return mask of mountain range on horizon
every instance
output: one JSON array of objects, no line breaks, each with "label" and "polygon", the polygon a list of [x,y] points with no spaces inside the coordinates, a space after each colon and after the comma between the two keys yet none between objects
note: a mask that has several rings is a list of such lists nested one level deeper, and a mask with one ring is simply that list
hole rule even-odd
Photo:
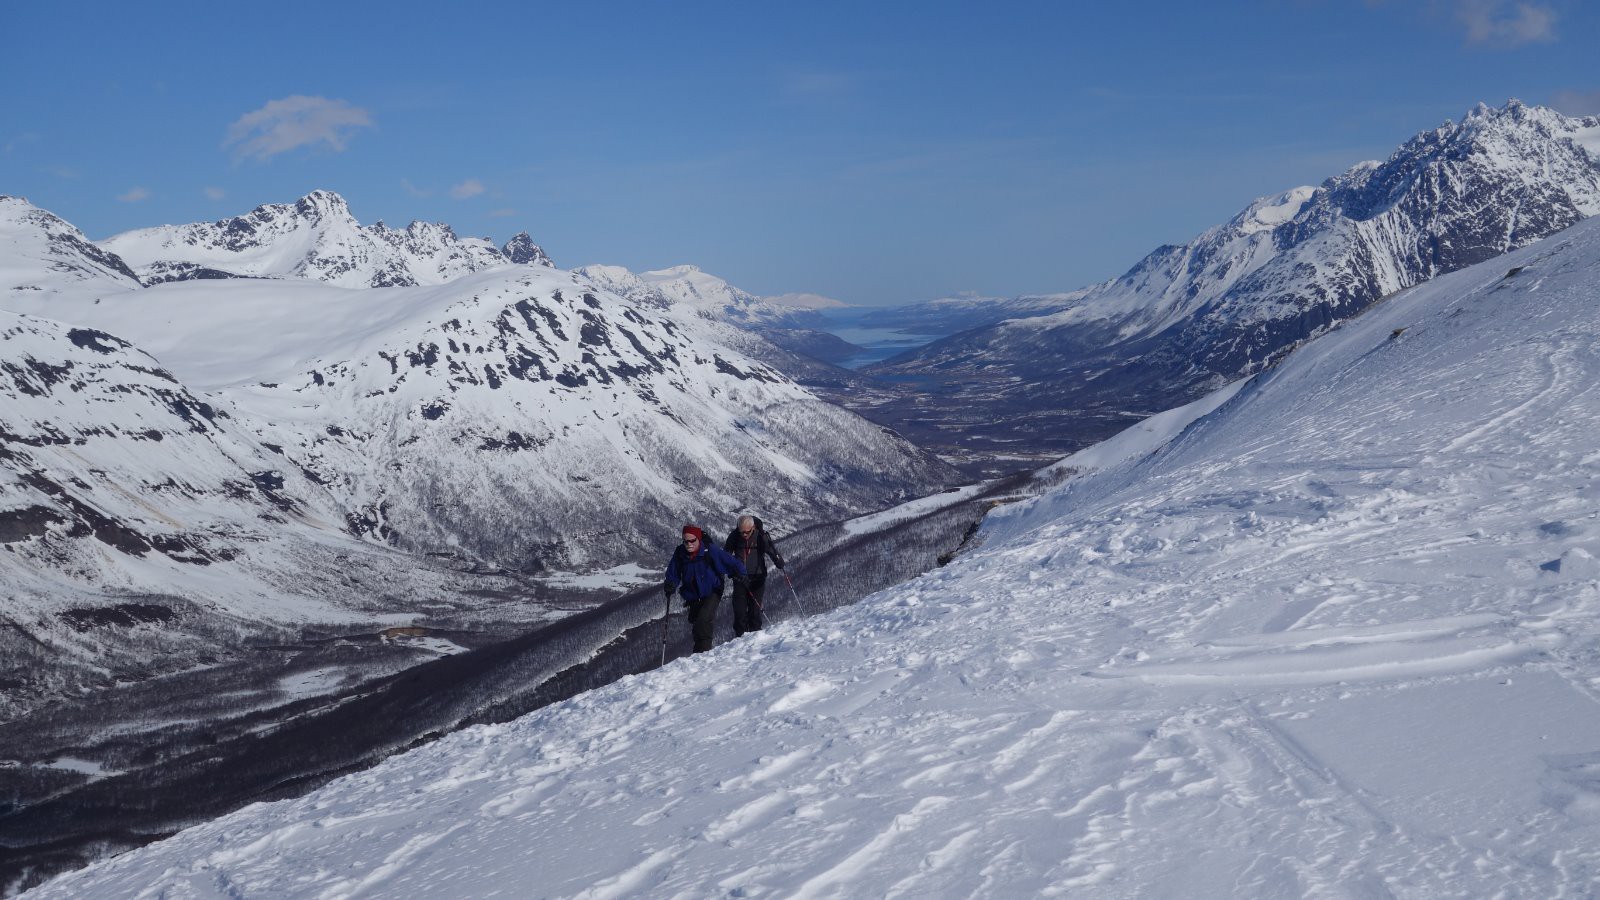
[{"label": "mountain range on horizon", "polygon": [[1600,540],[1594,435],[1600,424],[1600,221],[1592,220],[1374,302],[1366,312],[1287,351],[1276,365],[1059,462],[1054,489],[1001,507],[946,566],[828,615],[794,621],[506,722],[472,727],[285,802],[259,803],[43,885],[40,900],[287,888],[307,895],[544,893],[562,896],[1189,896],[1582,897],[1599,869]]},{"label": "mountain range on horizon", "polygon": [[[780,372],[739,350],[760,338],[695,312],[633,304],[535,254],[516,264],[476,245],[475,256],[441,255],[433,242],[369,254],[385,234],[356,226],[337,195],[319,194],[299,203],[267,207],[246,242],[226,228],[183,226],[134,232],[104,243],[122,250],[160,248],[129,263],[52,215],[15,198],[0,199],[4,326],[0,331],[0,541],[11,564],[0,575],[15,627],[0,636],[12,654],[12,713],[84,686],[225,656],[245,641],[305,626],[448,617],[473,606],[471,569],[485,573],[476,588],[505,589],[505,580],[625,568],[653,558],[685,519],[718,522],[754,508],[789,530],[875,508],[954,483],[956,473],[899,437],[821,400]],[[124,654],[113,629],[77,626],[121,609],[154,615]],[[373,560],[388,555],[390,576],[352,583],[334,556]],[[250,277],[188,277],[142,284],[157,263],[167,272],[209,269]],[[436,283],[393,285],[397,277],[444,277],[444,259],[471,269]],[[446,229],[412,229],[412,233],[448,239]],[[175,648],[152,659],[152,639]]]},{"label": "mountain range on horizon", "polygon": [[1185,403],[1221,385],[1271,366],[1290,348],[1351,318],[1385,295],[1526,245],[1600,211],[1600,117],[1573,117],[1513,100],[1498,109],[1479,104],[1462,119],[1418,133],[1384,161],[1363,162],[1315,187],[1299,187],[1259,199],[1187,244],[1159,247],[1117,279],[1057,298],[1058,309],[989,324],[936,341],[866,369],[868,375],[913,382],[938,401],[905,400],[861,411],[931,447],[949,448],[938,436],[983,431],[1002,447],[1031,446],[1033,461],[1063,454],[1108,436],[1145,416]]},{"label": "mountain range on horizon", "polygon": [[[1349,678],[1378,680],[1415,650],[1441,679],[1508,672],[1550,646],[1563,652],[1529,695],[1546,710],[1580,709],[1561,673],[1587,667],[1599,547],[1589,538],[1583,385],[1595,378],[1584,297],[1593,286],[1600,207],[1600,121],[1512,102],[1419,133],[1384,160],[1260,199],[1186,244],[1159,247],[1118,278],[1075,290],[1017,297],[957,296],[855,315],[939,339],[858,373],[837,365],[856,349],[826,331],[838,302],[814,295],[755,296],[692,264],[636,273],[612,264],[561,270],[525,231],[499,246],[439,224],[362,225],[332,190],[213,222],[140,228],[98,242],[21,198],[0,196],[0,646],[0,739],[131,690],[229,665],[268,679],[261,697],[296,716],[294,703],[553,623],[653,578],[682,521],[718,528],[753,510],[786,534],[838,531],[817,568],[881,567],[891,545],[859,542],[862,512],[916,524],[948,500],[1014,504],[927,556],[944,568],[846,615],[873,636],[926,627],[941,637],[875,650],[864,637],[834,657],[820,639],[770,668],[756,657],[796,632],[740,645],[753,673],[795,683],[685,700],[708,718],[756,707],[779,733],[856,713],[894,694],[903,669],[924,694],[896,697],[897,730],[1035,682],[1050,694],[1113,699],[1127,719],[1203,748],[1216,731],[1139,718],[1152,695],[1174,716],[1232,721],[1220,701],[1195,707],[1161,685],[1222,685],[1225,693],[1298,677],[1319,712]],[[829,844],[805,874],[768,864],[716,887],[892,892],[935,883],[907,869],[891,879],[862,876],[850,848]],[[922,829],[924,811],[965,789],[941,756],[927,775],[882,766],[885,743],[864,759],[876,789],[916,805],[882,835]],[[1520,761],[1560,816],[1598,796],[1581,761],[1538,773],[1532,753]],[[764,793],[703,829],[718,836],[733,821],[774,853],[795,852]],[[981,815],[985,832],[918,840],[922,860],[1038,836]],[[665,843],[653,857],[688,891],[706,891],[657,822],[632,821]],[[1032,708],[1030,722],[1122,760],[1074,719]],[[1130,859],[1085,839],[1070,875],[1090,885],[1100,862],[1126,871]],[[1335,573],[1354,539],[1378,575],[1345,578],[1283,562],[1297,553]],[[823,817],[870,850],[884,840],[833,803]],[[1206,817],[1148,784],[1126,784],[1129,803],[1176,802],[1197,831]],[[1397,804],[1381,811],[1389,832],[1433,847]],[[1550,495],[1496,499],[1504,467]],[[1227,593],[1236,545],[1252,560],[1242,600]],[[1347,743],[1307,741],[1352,771],[1367,763]],[[295,842],[298,826],[241,816],[237,825]],[[1529,840],[1571,854],[1582,844],[1554,825]],[[962,739],[930,719],[927,760]],[[1315,887],[1340,883],[1312,854],[1300,869]],[[1490,547],[1499,568],[1475,570],[1462,544]],[[35,800],[71,777],[49,760]],[[1524,886],[1548,883],[1479,847]],[[1176,749],[1157,739],[1112,768]],[[613,885],[630,885],[635,870],[606,856]],[[84,877],[108,895],[116,892],[114,867]],[[662,693],[603,695],[653,710]],[[379,650],[361,665],[342,661],[360,639]],[[839,766],[865,733],[836,734]],[[1318,442],[1357,441],[1379,464]],[[1118,818],[1092,803],[1085,834]],[[1273,794],[1280,782],[1247,778],[1244,793]],[[586,750],[574,757],[586,773],[610,764]],[[1428,532],[1406,544],[1399,524],[1415,518]],[[1463,540],[1451,512],[1485,523]],[[1239,753],[1273,755],[1279,744],[1243,742]],[[642,735],[640,746],[673,744],[668,729]],[[1006,767],[1013,752],[996,744],[985,765]],[[857,650],[879,661],[852,682]],[[1211,774],[1238,774],[1222,749]],[[730,767],[719,784],[756,786]],[[805,679],[812,658],[835,673]],[[789,755],[761,770],[781,780]],[[967,596],[998,616],[960,609]]]}]

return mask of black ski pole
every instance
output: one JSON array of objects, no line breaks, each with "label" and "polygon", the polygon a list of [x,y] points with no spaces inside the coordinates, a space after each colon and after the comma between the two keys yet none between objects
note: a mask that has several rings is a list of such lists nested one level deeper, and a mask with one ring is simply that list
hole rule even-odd
[{"label": "black ski pole", "polygon": [[780,569],[780,572],[783,576],[784,580],[801,611],[803,617],[809,617],[809,612],[799,597],[792,584],[792,582],[786,572]]},{"label": "black ski pole", "polygon": [[669,590],[666,594],[666,608],[664,613],[661,646],[661,657],[659,666],[664,666],[666,660],[668,640],[668,632],[670,616],[670,610],[672,599],[672,594]]}]

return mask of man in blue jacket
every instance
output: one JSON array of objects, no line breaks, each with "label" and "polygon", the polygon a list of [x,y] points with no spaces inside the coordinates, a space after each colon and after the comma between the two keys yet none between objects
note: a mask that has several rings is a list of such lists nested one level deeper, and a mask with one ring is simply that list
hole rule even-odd
[{"label": "man in blue jacket", "polygon": [[747,589],[747,571],[740,561],[713,542],[706,542],[702,528],[687,523],[682,529],[682,544],[676,548],[666,570],[663,590],[669,601],[674,590],[678,589],[689,611],[695,653],[712,649],[716,608],[720,601],[725,579],[734,580],[737,589]]}]

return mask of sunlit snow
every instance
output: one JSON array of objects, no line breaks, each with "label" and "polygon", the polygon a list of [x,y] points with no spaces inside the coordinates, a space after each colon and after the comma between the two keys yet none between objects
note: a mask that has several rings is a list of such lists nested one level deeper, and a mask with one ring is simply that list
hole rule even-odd
[{"label": "sunlit snow", "polygon": [[617,896],[1590,897],[1600,875],[1600,450],[1600,222],[1589,221],[1525,249],[1394,296],[1246,385],[1157,450],[1109,456],[1099,470],[991,516],[979,549],[928,575],[825,617],[791,622],[499,726],[469,729],[296,800],[258,805],[45,885],[38,897],[211,896]]}]

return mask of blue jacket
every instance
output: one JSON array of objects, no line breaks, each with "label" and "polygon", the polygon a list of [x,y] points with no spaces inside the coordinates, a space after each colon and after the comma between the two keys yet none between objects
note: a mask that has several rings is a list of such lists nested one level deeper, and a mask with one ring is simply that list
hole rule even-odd
[{"label": "blue jacket", "polygon": [[703,541],[692,559],[681,543],[676,549],[666,569],[664,586],[669,594],[681,584],[681,592],[685,602],[703,599],[719,591],[724,578],[731,577],[737,582],[743,582],[747,576],[746,568],[738,559],[714,543]]}]

